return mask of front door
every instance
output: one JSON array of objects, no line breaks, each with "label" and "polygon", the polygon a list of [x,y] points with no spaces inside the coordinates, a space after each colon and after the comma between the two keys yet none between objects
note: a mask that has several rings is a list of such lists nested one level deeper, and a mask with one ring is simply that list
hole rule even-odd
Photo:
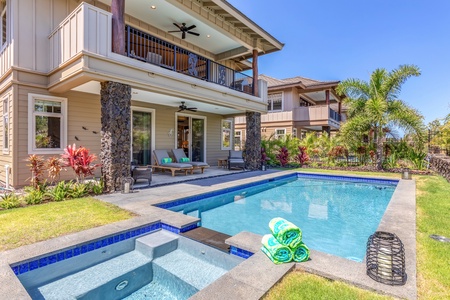
[{"label": "front door", "polygon": [[152,126],[153,122],[153,110],[134,108],[132,111],[132,162],[137,165],[152,165],[151,160],[152,146],[154,142],[152,130],[154,126]]},{"label": "front door", "polygon": [[206,159],[205,151],[206,151],[205,133],[206,127],[206,119],[203,117],[193,116],[182,114],[177,114],[177,148],[182,148],[187,156],[193,161],[199,161],[204,162]]}]

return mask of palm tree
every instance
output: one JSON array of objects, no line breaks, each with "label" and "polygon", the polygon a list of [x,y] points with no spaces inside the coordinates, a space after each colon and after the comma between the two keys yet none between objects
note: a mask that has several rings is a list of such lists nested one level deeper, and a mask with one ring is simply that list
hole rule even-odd
[{"label": "palm tree", "polygon": [[382,169],[382,162],[383,144],[386,134],[395,127],[399,128],[407,132],[411,132],[421,136],[423,135],[423,118],[419,112],[409,106],[403,101],[398,99],[403,83],[410,77],[420,75],[420,71],[418,67],[413,65],[402,65],[388,73],[384,68],[377,69],[371,74],[370,81],[366,82],[358,79],[348,79],[341,82],[337,88],[337,92],[347,96],[344,103],[348,109],[348,118],[342,129],[342,133],[352,135],[373,132],[376,146],[376,163],[378,169]]}]

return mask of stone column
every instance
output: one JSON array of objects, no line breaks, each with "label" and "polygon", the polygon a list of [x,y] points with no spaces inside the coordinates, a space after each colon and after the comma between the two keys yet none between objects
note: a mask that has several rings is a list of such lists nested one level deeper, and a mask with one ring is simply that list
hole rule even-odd
[{"label": "stone column", "polygon": [[258,112],[246,112],[246,140],[245,144],[246,162],[246,168],[250,170],[256,170],[260,169],[261,165],[261,114]]},{"label": "stone column", "polygon": [[120,189],[120,184],[117,179],[126,176],[130,176],[131,152],[131,86],[115,82],[103,82],[101,86],[101,151],[100,156],[102,164],[102,177],[104,181],[106,191],[111,192]]}]

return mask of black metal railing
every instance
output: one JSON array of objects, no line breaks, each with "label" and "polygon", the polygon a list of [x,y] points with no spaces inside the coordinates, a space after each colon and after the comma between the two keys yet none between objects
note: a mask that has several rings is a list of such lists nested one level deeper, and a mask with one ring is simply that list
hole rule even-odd
[{"label": "black metal railing", "polygon": [[191,76],[249,94],[253,95],[253,79],[249,76],[217,63],[206,58],[153,36],[149,34],[129,26],[126,26],[126,52],[127,56],[144,62],[154,64],[164,68],[168,69]]},{"label": "black metal railing", "polygon": [[330,108],[329,111],[329,117],[334,120],[338,122],[342,121],[341,120],[341,115],[337,112]]}]

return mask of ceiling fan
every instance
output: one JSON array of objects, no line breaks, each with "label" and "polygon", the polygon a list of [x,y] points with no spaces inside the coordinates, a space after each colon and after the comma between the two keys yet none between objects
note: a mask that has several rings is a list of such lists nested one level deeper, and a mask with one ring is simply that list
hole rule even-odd
[{"label": "ceiling fan", "polygon": [[180,25],[176,23],[172,23],[180,30],[167,31],[170,33],[175,32],[182,32],[182,39],[185,39],[186,35],[186,32],[193,35],[198,36],[201,34],[194,32],[190,31],[191,30],[197,27],[195,26],[197,25],[192,25],[188,27],[187,28],[186,23],[183,23]]},{"label": "ceiling fan", "polygon": [[194,112],[198,111],[197,110],[197,108],[193,107],[188,107],[186,106],[184,101],[182,101],[178,111],[179,112],[186,110]]}]

